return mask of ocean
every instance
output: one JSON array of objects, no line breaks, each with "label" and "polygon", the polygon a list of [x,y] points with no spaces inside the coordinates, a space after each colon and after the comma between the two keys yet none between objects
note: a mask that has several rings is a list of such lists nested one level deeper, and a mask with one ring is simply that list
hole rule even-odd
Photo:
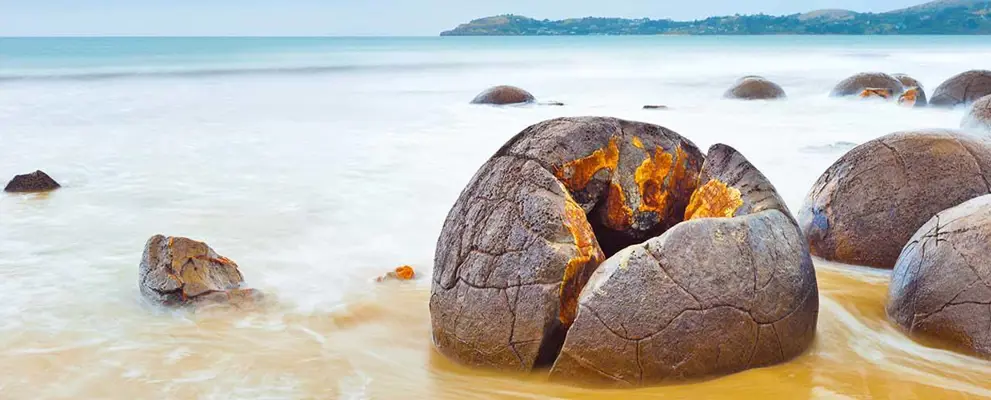
[{"label": "ocean", "polygon": [[[909,340],[883,318],[888,273],[817,261],[821,300],[817,342],[809,352],[790,363],[698,383],[620,392],[577,388],[548,383],[540,375],[518,376],[471,370],[453,364],[432,351],[427,305],[434,247],[447,212],[476,169],[508,139],[532,123],[563,116],[610,116],[659,124],[682,134],[703,149],[720,142],[737,148],[772,181],[794,212],[817,177],[836,159],[857,144],[891,132],[923,128],[958,128],[965,110],[905,109],[891,103],[828,98],[832,86],[847,76],[864,71],[906,73],[922,81],[928,94],[952,74],[991,65],[991,42],[984,37],[923,36],[917,37],[696,37],[369,38],[0,38],[0,180],[42,168],[64,187],[47,195],[0,194],[0,398],[338,398],[342,399],[583,398],[991,398],[991,362],[924,347]],[[142,303],[136,277],[145,240],[157,233],[200,239],[238,263],[249,285],[266,293],[272,304],[260,311],[201,313],[165,310]],[[560,101],[564,106],[489,107],[467,104],[478,92],[499,83],[524,87],[542,101]],[[747,102],[722,99],[722,94],[742,75],[766,76],[786,89],[788,100]],[[374,278],[403,263],[413,266],[421,278],[411,283],[375,283]],[[667,105],[668,110],[642,110],[645,104]]]}]

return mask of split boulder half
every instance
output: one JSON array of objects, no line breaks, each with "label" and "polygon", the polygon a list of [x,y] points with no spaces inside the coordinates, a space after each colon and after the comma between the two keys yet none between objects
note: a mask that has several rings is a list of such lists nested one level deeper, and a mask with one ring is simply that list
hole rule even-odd
[{"label": "split boulder half", "polygon": [[934,344],[991,359],[991,295],[991,266],[988,262],[991,246],[991,196],[981,196],[939,213],[919,229],[904,248],[894,269],[889,290],[887,313],[890,319],[915,337],[933,342]]},{"label": "split boulder half", "polygon": [[972,70],[953,76],[936,88],[930,101],[930,105],[944,107],[955,107],[961,105],[966,105],[974,102],[984,96],[991,95],[991,70]]},{"label": "split boulder half", "polygon": [[728,90],[724,95],[725,98],[747,100],[764,100],[786,98],[785,91],[777,84],[762,77],[756,76],[747,76],[737,81],[736,85]]},{"label": "split boulder half", "polygon": [[848,152],[826,170],[812,187],[798,216],[799,224],[807,237],[813,254],[833,261],[889,269],[893,267],[903,247],[918,229],[937,213],[973,198],[991,192],[991,146],[980,140],[951,130],[924,130],[890,134],[860,145]]},{"label": "split boulder half", "polygon": [[896,78],[906,89],[899,99],[899,103],[909,106],[920,107],[927,106],[928,102],[925,90],[922,84],[914,78],[905,74],[893,74],[892,77]]},{"label": "split boulder half", "polygon": [[167,237],[155,234],[146,244],[139,268],[139,288],[144,297],[154,302],[168,306],[226,304],[237,306],[248,305],[259,299],[262,294],[252,289],[240,289],[244,279],[235,262],[218,254],[205,243],[181,237]]},{"label": "split boulder half", "polygon": [[[476,173],[448,215],[438,242],[430,304],[434,344],[443,355],[468,365],[522,371],[553,365],[552,378],[633,386],[733,372],[789,359],[806,348],[814,333],[818,298],[812,266],[804,239],[771,185],[739,153],[726,146],[713,146],[708,162],[694,144],[674,132],[659,126],[610,118],[585,117],[549,120],[530,127],[513,138]],[[661,260],[643,256],[649,249],[671,251]],[[727,338],[744,347],[731,351]],[[780,329],[781,339],[771,339],[774,328]],[[637,332],[623,332],[624,327],[637,326]],[[741,350],[730,359],[727,352]],[[728,357],[711,357],[725,351]],[[602,293],[602,288],[621,288]]]},{"label": "split boulder half", "polygon": [[477,95],[470,103],[475,104],[504,105],[513,104],[518,104],[531,103],[535,102],[534,96],[525,90],[514,86],[503,85],[490,88]]},{"label": "split boulder half", "polygon": [[883,73],[876,72],[874,73],[860,73],[852,76],[842,81],[835,86],[830,95],[836,97],[852,96],[869,97],[896,98],[902,94],[905,90],[903,84],[896,78],[890,75]]},{"label": "split boulder half", "polygon": [[54,179],[42,171],[38,170],[32,173],[20,175],[16,175],[4,188],[5,192],[19,193],[42,192],[51,191],[62,187]]}]

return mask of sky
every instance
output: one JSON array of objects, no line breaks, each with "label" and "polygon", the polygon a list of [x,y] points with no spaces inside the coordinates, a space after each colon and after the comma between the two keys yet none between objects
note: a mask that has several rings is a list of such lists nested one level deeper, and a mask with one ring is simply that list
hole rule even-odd
[{"label": "sky", "polygon": [[591,16],[688,20],[710,16],[759,13],[782,15],[827,8],[849,9],[861,12],[881,12],[922,3],[926,0],[649,0],[332,0],[0,0],[0,36],[129,35],[174,36],[246,35],[271,36],[296,35],[377,36],[432,36],[475,18],[509,13],[543,19],[555,19]]}]

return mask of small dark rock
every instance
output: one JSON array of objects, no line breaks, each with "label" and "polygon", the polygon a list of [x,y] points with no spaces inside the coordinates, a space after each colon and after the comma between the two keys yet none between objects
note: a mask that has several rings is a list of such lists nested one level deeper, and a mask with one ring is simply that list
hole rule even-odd
[{"label": "small dark rock", "polygon": [[5,192],[42,192],[54,190],[62,187],[58,183],[43,171],[38,170],[32,173],[16,176],[8,183],[4,189]]},{"label": "small dark rock", "polygon": [[664,105],[645,105],[644,104],[643,109],[648,110],[665,110],[669,109],[669,107]]}]

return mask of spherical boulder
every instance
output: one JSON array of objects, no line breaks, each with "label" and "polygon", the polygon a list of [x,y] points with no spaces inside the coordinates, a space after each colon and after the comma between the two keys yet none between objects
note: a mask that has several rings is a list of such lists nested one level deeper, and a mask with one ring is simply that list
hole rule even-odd
[{"label": "spherical boulder", "polygon": [[490,88],[477,95],[472,101],[473,104],[505,105],[510,104],[531,103],[535,102],[534,96],[528,92],[520,88],[512,86],[503,85]]},{"label": "spherical boulder", "polygon": [[882,268],[892,268],[903,246],[920,226],[938,212],[991,191],[991,147],[983,141],[950,130],[923,130],[890,134],[863,144],[849,151],[825,171],[812,187],[798,216],[798,221],[808,240],[813,254],[833,261]]},{"label": "spherical boulder", "polygon": [[927,340],[935,344],[991,359],[991,261],[991,240],[991,196],[981,196],[937,214],[919,229],[904,248],[893,271],[886,310],[890,319],[914,337]]},{"label": "spherical boulder", "polygon": [[735,86],[729,89],[724,95],[725,98],[748,100],[756,100],[777,99],[786,97],[784,90],[777,84],[761,77],[751,76],[743,78],[737,82]]},{"label": "spherical boulder", "polygon": [[972,70],[953,76],[936,88],[930,101],[930,105],[942,107],[954,107],[960,105],[970,104],[984,96],[991,94],[991,71],[987,70]]},{"label": "spherical boulder", "polygon": [[867,94],[888,93],[888,97],[899,96],[904,92],[904,87],[899,80],[888,74],[876,72],[877,73],[860,73],[850,77],[840,82],[835,86],[830,95],[835,97],[852,96],[870,97],[865,95],[865,91],[872,88],[874,91]]},{"label": "spherical boulder", "polygon": [[[899,99],[899,103],[910,105],[908,104],[911,100],[911,106],[918,107],[923,107],[927,105],[927,97],[923,86],[917,79],[905,74],[893,74],[892,76],[898,80],[906,88],[906,92]],[[909,90],[913,88],[917,89],[914,92]]]},{"label": "spherical boulder", "polygon": [[818,293],[814,269],[806,244],[796,224],[771,183],[739,153],[724,144],[711,147],[699,177],[702,184],[693,195],[683,222],[658,237],[625,249],[603,263],[592,276],[579,298],[579,311],[551,373],[551,379],[614,386],[641,386],[725,374],[786,361],[804,352],[814,339],[818,312]]},{"label": "spherical boulder", "polygon": [[54,179],[42,171],[38,170],[32,173],[20,175],[16,175],[4,188],[5,192],[19,193],[30,192],[44,192],[54,190],[62,187]]},{"label": "spherical boulder", "polygon": [[673,131],[654,125],[611,118],[588,117],[555,119],[536,124],[519,133],[482,166],[459,197],[445,221],[437,244],[430,303],[430,310],[434,345],[442,354],[463,364],[500,369],[529,371],[536,366],[551,365],[577,312],[577,297],[592,271],[608,256],[629,245],[654,237],[681,221],[695,186],[703,156],[696,146]]},{"label": "spherical boulder", "polygon": [[966,129],[970,129],[991,131],[991,94],[980,99],[973,104],[962,122],[961,127]]},{"label": "spherical boulder", "polygon": [[139,268],[139,288],[142,295],[153,302],[169,306],[186,305],[202,305],[225,303],[237,306],[250,303],[262,296],[257,291],[250,289],[241,289],[243,278],[236,263],[229,259],[219,255],[205,243],[181,237],[167,237],[156,234],[147,241]]}]

